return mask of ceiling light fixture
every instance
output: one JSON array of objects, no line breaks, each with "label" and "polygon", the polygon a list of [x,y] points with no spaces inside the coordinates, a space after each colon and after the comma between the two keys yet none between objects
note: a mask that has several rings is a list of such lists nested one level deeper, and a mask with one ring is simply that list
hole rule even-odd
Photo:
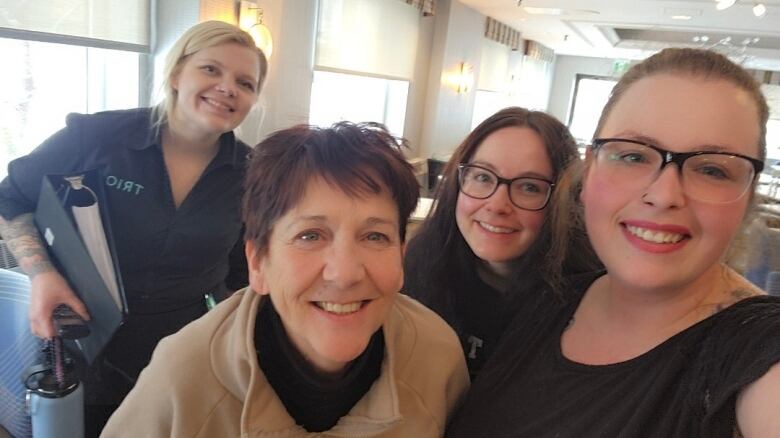
[{"label": "ceiling light fixture", "polygon": [[758,17],[759,18],[763,17],[765,15],[767,11],[766,6],[762,3],[755,3],[752,9],[754,16]]},{"label": "ceiling light fixture", "polygon": [[675,20],[691,20],[692,18],[692,16],[688,15],[674,15],[670,17]]},{"label": "ceiling light fixture", "polygon": [[716,9],[719,10],[724,10],[732,6],[736,3],[736,0],[717,0]]},{"label": "ceiling light fixture", "polygon": [[528,13],[534,15],[539,15],[560,16],[566,14],[566,10],[560,8],[544,7],[534,7],[524,6],[523,9]]}]

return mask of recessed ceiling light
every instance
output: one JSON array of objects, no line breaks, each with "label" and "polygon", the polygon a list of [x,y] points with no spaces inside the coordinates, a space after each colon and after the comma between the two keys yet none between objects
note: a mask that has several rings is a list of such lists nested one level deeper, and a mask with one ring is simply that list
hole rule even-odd
[{"label": "recessed ceiling light", "polygon": [[670,17],[675,20],[690,20],[693,18],[689,15],[674,15]]},{"label": "recessed ceiling light", "polygon": [[762,17],[766,14],[767,10],[764,4],[762,3],[758,3],[753,6],[752,11],[753,9],[753,14],[757,17]]},{"label": "recessed ceiling light", "polygon": [[532,7],[524,6],[522,7],[528,14],[537,15],[559,16],[568,15],[598,15],[601,13],[595,10],[577,9],[565,9],[561,8],[541,7]]},{"label": "recessed ceiling light", "polygon": [[524,6],[523,8],[527,13],[535,15],[543,15],[558,16],[563,15],[567,12],[565,10],[560,8],[538,7],[530,7]]},{"label": "recessed ceiling light", "polygon": [[717,0],[716,9],[719,10],[724,10],[732,6],[736,3],[736,0]]}]

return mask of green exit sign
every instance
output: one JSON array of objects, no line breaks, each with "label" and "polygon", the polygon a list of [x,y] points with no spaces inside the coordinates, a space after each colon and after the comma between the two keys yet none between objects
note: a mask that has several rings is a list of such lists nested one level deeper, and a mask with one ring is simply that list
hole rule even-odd
[{"label": "green exit sign", "polygon": [[613,67],[612,72],[614,76],[619,76],[626,72],[630,66],[630,61],[628,60],[615,60],[613,63]]}]

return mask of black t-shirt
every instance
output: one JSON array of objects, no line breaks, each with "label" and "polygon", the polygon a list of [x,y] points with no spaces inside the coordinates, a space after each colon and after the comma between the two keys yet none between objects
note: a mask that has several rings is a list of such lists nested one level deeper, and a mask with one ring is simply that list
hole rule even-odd
[{"label": "black t-shirt", "polygon": [[598,275],[592,275],[579,281],[573,298],[563,305],[543,293],[534,303],[529,299],[509,326],[504,338],[476,381],[447,431],[448,437],[651,437],[733,437],[736,425],[735,402],[740,390],[766,373],[771,366],[780,361],[780,298],[763,296],[743,300],[679,333],[645,354],[624,362],[600,366],[587,365],[573,362],[563,356],[560,347],[561,336],[587,288]]},{"label": "black t-shirt", "polygon": [[475,270],[465,275],[461,275],[461,280],[448,293],[452,294],[453,305],[455,309],[453,315],[441,308],[434,302],[421,290],[422,286],[416,285],[414,281],[415,276],[407,276],[404,285],[404,293],[418,300],[441,316],[457,332],[463,348],[470,376],[473,381],[495,348],[499,340],[512,316],[512,306],[506,295],[482,281]]},{"label": "black t-shirt", "polygon": [[[241,208],[242,186],[249,147],[235,139],[231,132],[221,136],[219,151],[180,206],[175,206],[157,129],[152,125],[150,108],[110,111],[91,115],[71,114],[66,118],[66,127],[50,137],[29,154],[9,163],[8,176],[0,184],[0,214],[7,220],[35,210],[43,176],[47,174],[70,174],[98,168],[102,176],[121,275],[131,314],[151,314],[180,309],[202,301],[205,293],[222,292],[229,269],[229,254],[236,245],[241,243]],[[245,264],[236,270],[245,271]]]},{"label": "black t-shirt", "polygon": [[[79,378],[85,383],[87,404],[116,404],[120,402],[143,367],[147,364],[158,341],[205,313],[204,294],[225,292],[227,278],[233,275],[235,287],[246,284],[246,268],[242,248],[240,204],[243,191],[243,178],[250,148],[236,139],[232,133],[222,134],[218,152],[180,206],[175,206],[160,143],[159,132],[152,124],[150,108],[103,112],[91,115],[68,114],[65,128],[55,133],[29,154],[9,163],[7,178],[0,183],[0,214],[7,220],[35,210],[43,176],[49,174],[72,174],[98,168],[102,176],[115,247],[128,305],[128,318],[109,344],[104,356],[109,365],[101,369],[101,362]],[[230,258],[231,252],[240,256]]]}]

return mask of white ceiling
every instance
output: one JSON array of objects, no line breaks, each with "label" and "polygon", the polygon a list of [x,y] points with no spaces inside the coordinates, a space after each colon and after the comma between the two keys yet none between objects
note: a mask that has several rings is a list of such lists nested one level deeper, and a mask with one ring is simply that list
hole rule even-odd
[{"label": "white ceiling", "polygon": [[[630,59],[642,58],[665,46],[687,44],[694,46],[709,46],[726,37],[731,37],[730,46],[720,45],[718,49],[743,60],[745,67],[780,71],[780,0],[763,0],[768,12],[760,19],[752,14],[753,0],[738,0],[737,4],[724,11],[715,10],[716,0],[669,1],[665,0],[522,0],[520,7],[517,0],[457,0],[522,32],[523,38],[535,40],[553,49],[559,54]],[[563,10],[563,15],[555,16],[529,14],[523,7],[559,8]],[[693,36],[709,36],[709,41],[705,44],[692,42]],[[745,39],[758,37],[759,41],[744,48],[742,44]],[[672,15],[688,15],[692,18],[686,21],[673,19]]]}]

